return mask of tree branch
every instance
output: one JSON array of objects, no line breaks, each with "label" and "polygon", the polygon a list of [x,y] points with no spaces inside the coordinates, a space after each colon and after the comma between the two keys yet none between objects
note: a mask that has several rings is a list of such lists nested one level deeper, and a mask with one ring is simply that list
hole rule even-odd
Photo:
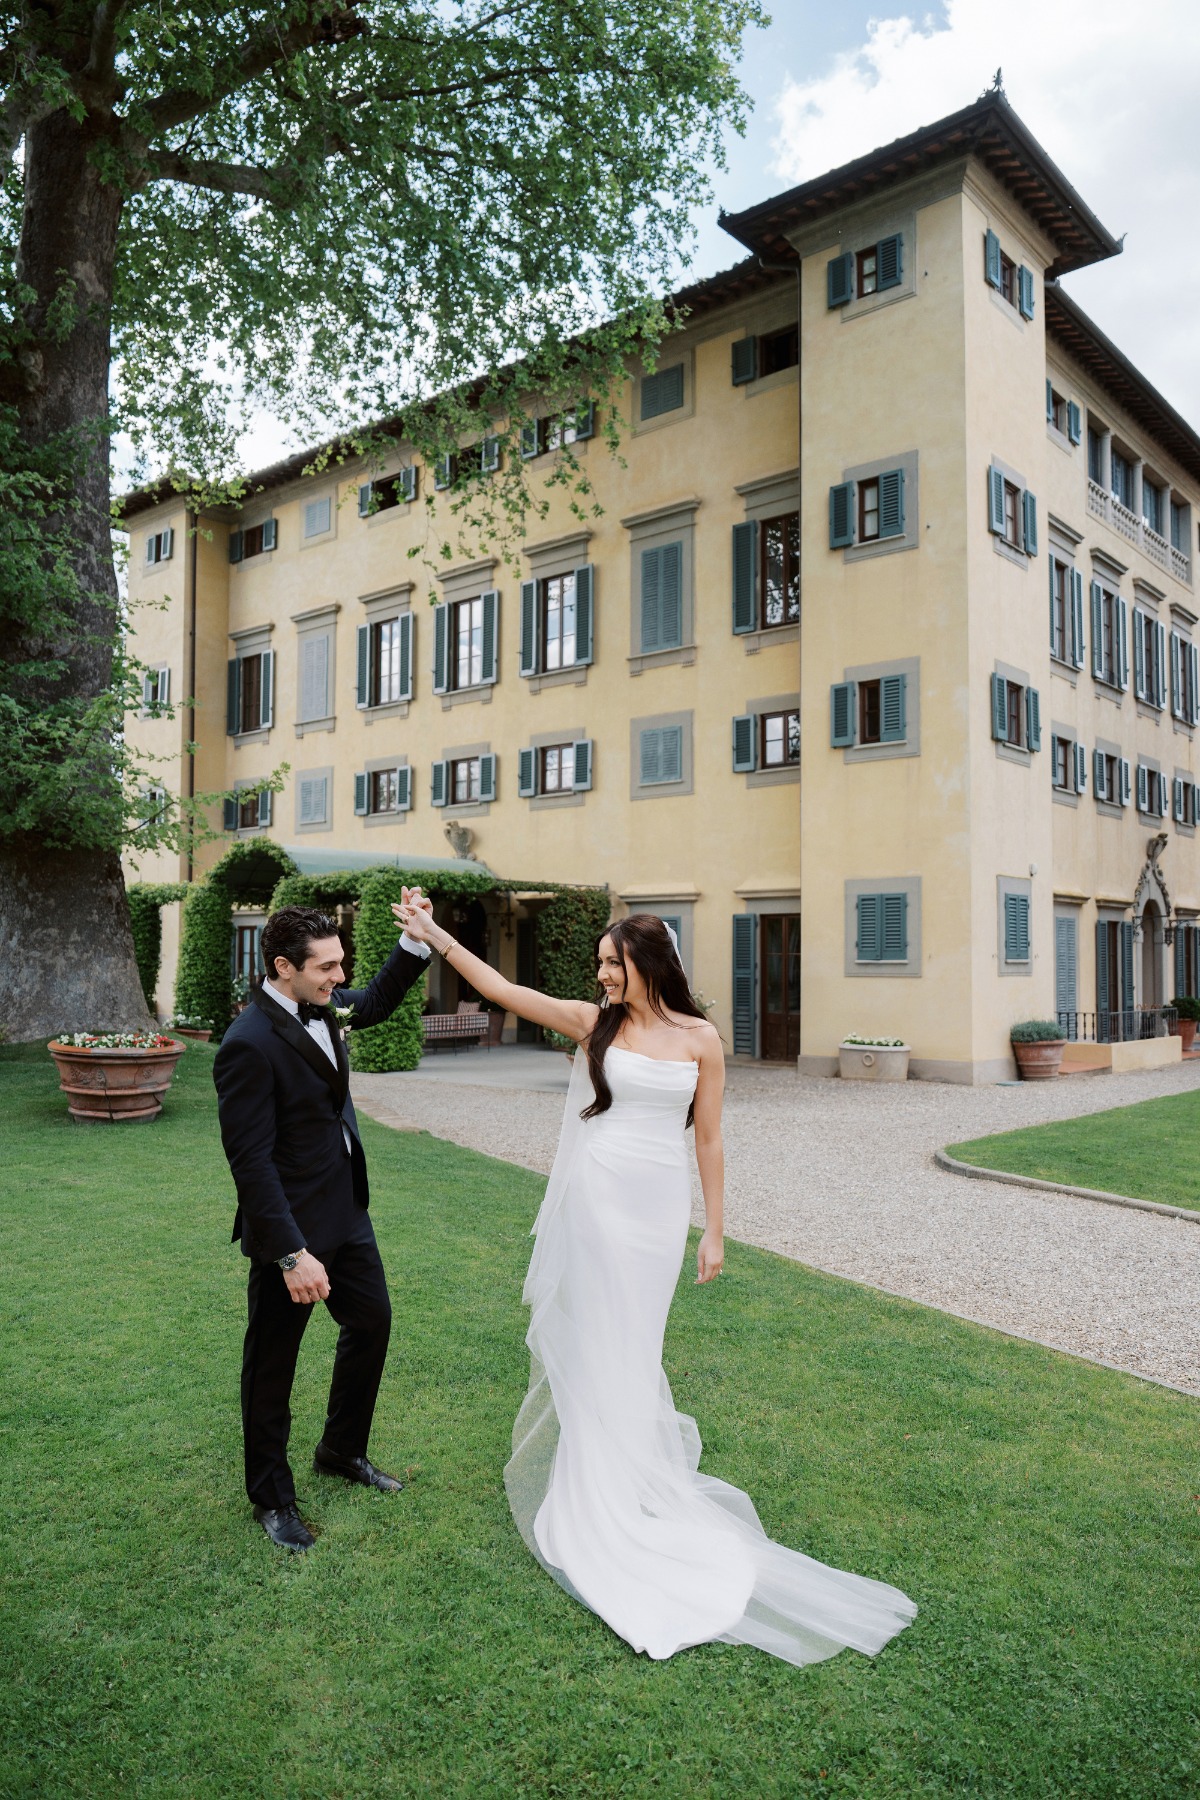
[{"label": "tree branch", "polygon": [[301,188],[295,173],[274,168],[187,158],[175,151],[163,150],[147,153],[143,165],[147,181],[170,180],[221,193],[250,195],[284,208],[294,205]]},{"label": "tree branch", "polygon": [[367,26],[354,10],[353,4],[347,7],[330,6],[327,0],[311,0],[305,15],[283,32],[276,30],[247,42],[231,68],[219,72],[210,91],[191,87],[167,92],[148,102],[146,109],[151,135],[156,135],[212,110],[220,101],[248,84],[278,62],[285,62],[318,44],[338,44],[366,32]]},{"label": "tree branch", "polygon": [[119,84],[114,81],[115,72],[117,27],[128,0],[102,0],[95,8],[88,59],[79,76],[77,86],[82,95],[91,89],[109,102],[115,97]]}]

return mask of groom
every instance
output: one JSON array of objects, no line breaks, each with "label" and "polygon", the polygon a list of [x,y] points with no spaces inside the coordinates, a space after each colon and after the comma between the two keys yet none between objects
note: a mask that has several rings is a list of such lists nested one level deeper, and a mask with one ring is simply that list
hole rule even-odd
[{"label": "groom", "polygon": [[[367,1170],[349,1090],[349,1058],[330,1002],[358,1028],[388,1019],[423,971],[430,950],[403,934],[387,963],[364,989],[343,989],[342,947],[333,919],[316,910],[288,906],[270,915],[260,938],[266,977],[225,1034],[214,1065],[221,1135],[239,1198],[232,1236],[250,1260],[248,1312],[241,1385],[246,1485],[256,1518],[274,1544],[304,1552],[316,1541],[299,1516],[287,1449],[290,1397],[300,1342],[315,1303],[323,1300],[340,1326],[324,1432],[313,1456],[316,1470],[391,1494],[403,1485],[373,1466],[365,1452],[390,1334],[391,1312],[385,1277],[370,1220]],[[420,889],[403,889],[404,903],[433,911]]]}]

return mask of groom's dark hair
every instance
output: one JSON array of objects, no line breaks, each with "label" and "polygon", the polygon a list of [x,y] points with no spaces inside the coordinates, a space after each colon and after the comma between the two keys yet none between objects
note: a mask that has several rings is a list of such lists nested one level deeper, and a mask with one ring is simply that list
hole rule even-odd
[{"label": "groom's dark hair", "polygon": [[260,944],[267,979],[276,975],[275,958],[283,956],[297,969],[302,968],[308,958],[312,941],[338,935],[336,920],[317,909],[291,906],[279,909],[270,916],[262,930]]}]

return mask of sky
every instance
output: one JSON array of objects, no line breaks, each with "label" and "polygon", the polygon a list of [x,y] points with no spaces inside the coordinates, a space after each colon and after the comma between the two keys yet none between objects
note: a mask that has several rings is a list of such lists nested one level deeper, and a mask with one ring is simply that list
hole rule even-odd
[{"label": "sky", "polygon": [[[714,204],[697,222],[698,242],[691,274],[703,276],[728,266],[745,253],[717,224],[718,207],[735,212],[962,108],[989,87],[999,67],[1008,100],[1064,175],[1115,237],[1127,233],[1124,254],[1067,278],[1063,285],[1183,416],[1200,427],[1200,339],[1192,274],[1200,287],[1200,241],[1192,222],[1200,213],[1200,162],[1195,149],[1195,119],[1200,81],[1200,3],[1196,0],[1158,0],[1153,10],[1122,0],[952,0],[917,7],[892,0],[774,0],[772,24],[748,36],[740,75],[755,104],[745,136],[727,135],[727,170],[713,170]],[[242,442],[247,465],[262,467],[290,447],[281,426],[259,416]]]}]

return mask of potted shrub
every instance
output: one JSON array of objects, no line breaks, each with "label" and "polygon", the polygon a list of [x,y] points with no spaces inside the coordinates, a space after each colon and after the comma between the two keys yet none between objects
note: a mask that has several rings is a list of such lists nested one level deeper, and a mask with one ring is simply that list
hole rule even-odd
[{"label": "potted shrub", "polygon": [[1024,1080],[1052,1079],[1059,1074],[1062,1054],[1066,1040],[1057,1020],[1034,1020],[1017,1023],[1011,1028],[1010,1037],[1020,1076]]},{"label": "potted shrub", "polygon": [[176,1014],[167,1018],[164,1022],[164,1030],[175,1035],[206,1042],[211,1039],[213,1031],[212,1022],[198,1015]]},{"label": "potted shrub", "polygon": [[907,1079],[911,1051],[909,1045],[902,1039],[865,1036],[852,1032],[846,1035],[839,1045],[839,1074],[844,1079],[883,1081],[903,1081]]},{"label": "potted shrub", "polygon": [[162,1109],[162,1096],[170,1085],[178,1058],[185,1053],[186,1045],[155,1031],[127,1033],[76,1033],[49,1041],[48,1048],[58,1070],[61,1088],[68,1096],[68,1111],[73,1118],[85,1121],[118,1122],[156,1118]]},{"label": "potted shrub", "polygon": [[1200,998],[1193,996],[1177,996],[1172,1000],[1171,1005],[1177,1013],[1177,1023],[1171,1033],[1181,1038],[1181,1052],[1187,1055],[1192,1049],[1200,1017]]}]

